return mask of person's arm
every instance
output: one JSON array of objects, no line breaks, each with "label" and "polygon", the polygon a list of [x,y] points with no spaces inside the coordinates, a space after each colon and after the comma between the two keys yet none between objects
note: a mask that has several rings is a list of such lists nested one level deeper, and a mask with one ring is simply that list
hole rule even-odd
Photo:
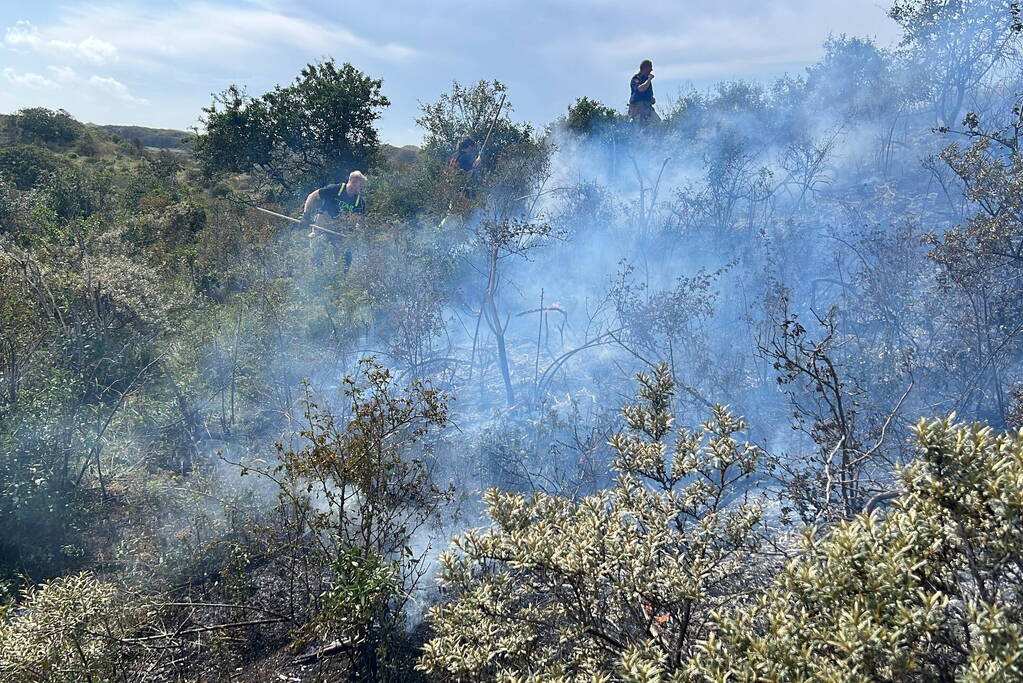
[{"label": "person's arm", "polygon": [[313,218],[320,209],[323,203],[319,190],[315,190],[307,196],[304,206],[301,218],[302,225],[307,226],[311,223]]},{"label": "person's arm", "polygon": [[655,75],[651,72],[647,77],[645,81],[637,86],[637,90],[641,92],[645,92],[651,87],[651,82]]}]

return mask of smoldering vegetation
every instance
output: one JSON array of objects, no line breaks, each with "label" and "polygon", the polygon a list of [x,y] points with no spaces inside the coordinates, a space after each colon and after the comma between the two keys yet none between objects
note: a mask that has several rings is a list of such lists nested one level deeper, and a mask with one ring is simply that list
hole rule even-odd
[{"label": "smoldering vegetation", "polygon": [[[897,46],[836,34],[812,68],[766,83],[727,81],[707,91],[658,92],[661,122],[639,127],[611,106],[582,97],[543,130],[518,121],[510,104],[500,111],[478,173],[451,172],[446,160],[461,137],[484,138],[506,87],[498,81],[458,85],[422,107],[423,145],[413,154],[381,146],[372,122],[388,103],[378,80],[332,61],[309,65],[292,84],[256,98],[232,87],[205,109],[189,155],[154,152],[77,123],[68,113],[29,109],[5,117],[0,155],[0,580],[0,680],[659,680],[663,677],[816,680],[982,680],[1019,673],[1019,546],[1011,536],[1018,486],[1018,442],[954,420],[983,423],[998,432],[1022,428],[1021,20],[1014,4],[986,2],[896,2],[890,13],[906,32]],[[307,192],[357,167],[370,174],[368,224],[338,245],[252,210],[254,204],[296,215]],[[807,639],[823,642],[867,611],[878,629],[800,659],[776,629],[786,599],[817,606],[800,612]],[[917,573],[886,565],[888,548],[899,550]],[[871,585],[850,558],[861,558],[890,593]],[[876,608],[842,602],[860,594],[879,595]],[[817,585],[798,563],[830,567]],[[799,542],[804,527],[826,540]]]}]

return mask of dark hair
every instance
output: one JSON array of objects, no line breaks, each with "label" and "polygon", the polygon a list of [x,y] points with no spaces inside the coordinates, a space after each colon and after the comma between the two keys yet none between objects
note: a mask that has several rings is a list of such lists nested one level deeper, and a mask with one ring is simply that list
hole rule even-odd
[{"label": "dark hair", "polygon": [[464,138],[458,143],[456,151],[459,152],[463,152],[471,147],[475,146],[476,142],[470,138]]},{"label": "dark hair", "polygon": [[652,61],[648,59],[644,59],[640,64],[640,70],[643,70],[645,68],[652,68]]}]

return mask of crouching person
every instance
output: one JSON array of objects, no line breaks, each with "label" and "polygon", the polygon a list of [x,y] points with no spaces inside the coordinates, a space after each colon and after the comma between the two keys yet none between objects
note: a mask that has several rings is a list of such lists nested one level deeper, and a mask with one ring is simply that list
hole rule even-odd
[{"label": "crouching person", "polygon": [[[328,185],[311,192],[306,199],[301,219],[301,226],[312,228],[309,235],[315,263],[320,266],[325,251],[331,251],[336,262],[346,239],[364,226],[364,219],[366,212],[366,203],[362,193],[368,180],[362,172],[355,170],[350,173],[346,182]],[[350,265],[352,258],[350,248],[344,251],[345,272]],[[314,222],[329,228],[332,232],[323,231],[311,226]]]}]

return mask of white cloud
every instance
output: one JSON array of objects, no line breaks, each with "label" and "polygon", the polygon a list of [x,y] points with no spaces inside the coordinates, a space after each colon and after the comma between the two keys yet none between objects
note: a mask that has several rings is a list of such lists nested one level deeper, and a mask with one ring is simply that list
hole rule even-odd
[{"label": "white cloud", "polygon": [[208,63],[212,60],[221,65],[248,66],[253,58],[281,52],[300,51],[311,56],[330,54],[345,58],[359,54],[394,62],[407,62],[422,53],[408,46],[394,42],[376,43],[346,28],[339,12],[337,20],[310,16],[308,12],[290,12],[260,3],[237,6],[195,0],[180,5],[147,7],[139,3],[81,4],[68,8],[58,22],[40,29],[27,22],[19,22],[7,29],[7,43],[68,55],[96,64],[104,64],[119,59],[123,62],[153,66],[172,60],[174,68],[181,69],[187,63]]},{"label": "white cloud", "polygon": [[43,52],[58,52],[96,64],[108,63],[117,59],[118,51],[114,45],[91,34],[81,39],[69,39],[45,35],[35,25],[27,21],[19,21],[7,28],[4,35],[4,43],[10,46],[28,48]]},{"label": "white cloud", "polygon": [[2,72],[5,79],[13,84],[20,86],[39,89],[56,87],[57,83],[40,74],[28,72],[21,73],[10,67],[5,67]]},{"label": "white cloud", "polygon": [[71,67],[63,65],[51,65],[46,68],[58,81],[67,82],[77,78],[77,72]]},{"label": "white cloud", "polygon": [[97,64],[102,64],[116,60],[118,56],[118,49],[110,43],[95,37],[93,34],[87,37],[77,42],[61,40],[50,40],[48,45],[58,50],[66,52],[78,58]]},{"label": "white cloud", "polygon": [[147,100],[143,98],[138,98],[131,94],[127,86],[119,81],[111,77],[105,77],[94,75],[89,78],[88,83],[101,93],[105,93],[123,101],[138,104],[146,104]]},{"label": "white cloud", "polygon": [[4,42],[9,45],[14,46],[24,46],[33,47],[38,45],[42,40],[38,30],[31,22],[25,21],[18,21],[13,26],[6,28]]}]

